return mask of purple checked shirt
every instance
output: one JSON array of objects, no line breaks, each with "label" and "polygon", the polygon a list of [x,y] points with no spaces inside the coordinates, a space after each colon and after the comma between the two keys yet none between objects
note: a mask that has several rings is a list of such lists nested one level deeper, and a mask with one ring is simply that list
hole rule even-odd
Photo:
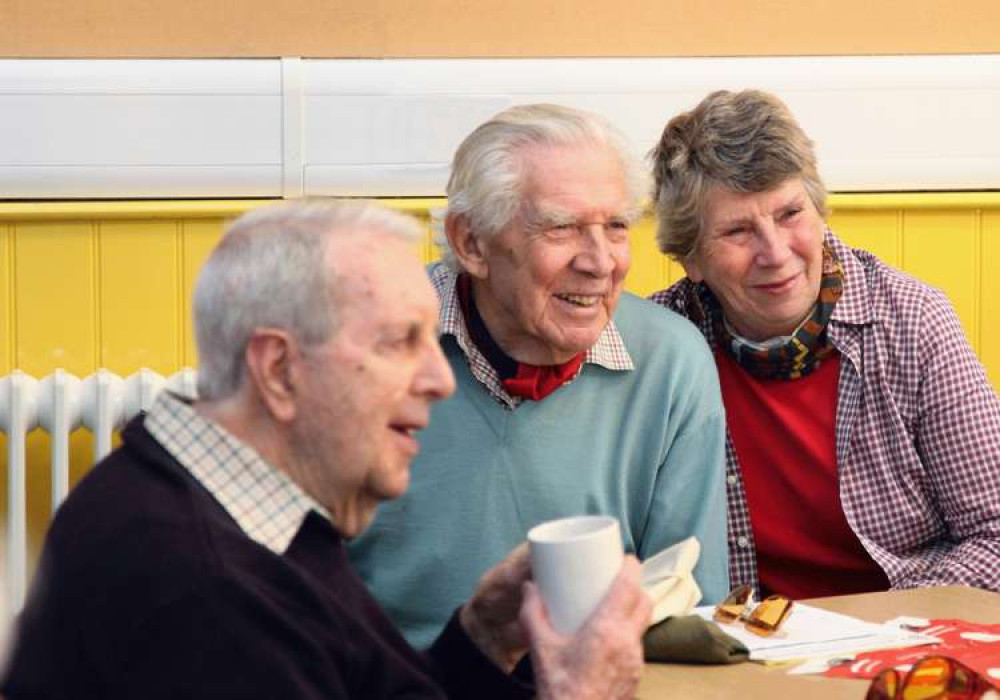
[{"label": "purple checked shirt", "polygon": [[[1000,591],[1000,402],[967,340],[954,311],[943,293],[885,264],[867,252],[848,248],[828,230],[825,238],[845,267],[845,287],[828,327],[829,337],[842,356],[836,415],[836,445],[841,503],[848,523],[872,558],[885,572],[893,588],[962,584]],[[759,589],[754,543],[740,468],[731,440],[727,437],[728,534],[731,582],[746,582]],[[709,321],[692,318],[695,285],[686,278],[650,298],[694,321],[713,348],[716,344]]]}]

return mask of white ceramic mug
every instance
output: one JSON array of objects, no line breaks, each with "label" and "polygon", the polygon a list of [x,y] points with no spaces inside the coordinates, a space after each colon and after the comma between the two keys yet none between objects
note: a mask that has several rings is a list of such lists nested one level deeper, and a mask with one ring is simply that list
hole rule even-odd
[{"label": "white ceramic mug", "polygon": [[546,522],[531,529],[527,535],[530,546],[533,577],[539,589],[554,628],[564,634],[573,634],[589,617],[606,594],[619,571],[623,560],[623,549],[618,520],[609,516],[577,516]]}]

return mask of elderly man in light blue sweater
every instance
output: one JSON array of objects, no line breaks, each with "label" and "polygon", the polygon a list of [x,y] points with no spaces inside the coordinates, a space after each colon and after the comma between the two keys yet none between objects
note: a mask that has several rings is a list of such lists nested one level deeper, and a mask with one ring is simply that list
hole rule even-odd
[{"label": "elderly man in light blue sweater", "polygon": [[708,603],[723,598],[728,589],[724,471],[724,415],[714,363],[703,338],[687,320],[621,290],[630,262],[630,225],[639,215],[644,180],[620,133],[595,115],[552,105],[510,107],[476,129],[457,150],[448,187],[445,260],[429,271],[440,302],[440,341],[458,382],[455,397],[435,406],[429,428],[422,434],[407,496],[381,506],[376,524],[350,546],[350,558],[381,604],[413,643],[425,644],[438,633],[481,575],[523,539],[529,527],[549,519],[578,514],[608,514],[619,518],[625,547],[643,559],[690,535],[699,538],[703,553],[694,573]]}]

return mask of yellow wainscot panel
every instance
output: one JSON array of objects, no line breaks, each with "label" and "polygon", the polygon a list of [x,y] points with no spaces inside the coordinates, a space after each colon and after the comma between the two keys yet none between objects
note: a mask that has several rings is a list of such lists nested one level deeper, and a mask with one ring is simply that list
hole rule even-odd
[{"label": "yellow wainscot panel", "polygon": [[13,365],[27,373],[40,378],[59,367],[80,377],[86,376],[96,364],[96,350],[98,341],[95,261],[93,224],[89,222],[42,221],[16,224],[14,253],[15,277],[14,318],[17,344]]},{"label": "yellow wainscot panel", "polygon": [[900,213],[894,210],[884,211],[862,211],[834,211],[829,218],[830,227],[837,236],[850,246],[871,252],[888,265],[899,268],[901,258]]},{"label": "yellow wainscot panel", "polygon": [[180,266],[180,224],[175,221],[101,221],[99,232],[101,272],[100,300],[101,304],[101,349],[100,364],[125,377],[143,367],[167,375],[179,367],[182,352]]},{"label": "yellow wainscot panel", "polygon": [[0,377],[8,374],[12,368],[15,340],[14,335],[13,312],[13,292],[14,270],[11,252],[13,245],[13,226],[0,221]]},{"label": "yellow wainscot panel", "polygon": [[[13,225],[0,221],[0,377],[8,375],[12,368],[12,359],[14,355],[13,312],[12,306],[14,297],[12,286],[14,281],[13,261],[11,252],[13,245]],[[0,537],[6,537],[5,526],[6,522],[7,486],[7,438],[5,433],[0,433]],[[0,544],[0,553],[5,551],[4,544]]]},{"label": "yellow wainscot panel", "polygon": [[181,366],[197,367],[197,355],[193,330],[192,297],[196,280],[201,267],[213,248],[221,237],[223,230],[230,220],[220,218],[183,221],[182,226],[182,244],[183,250],[181,311],[183,339],[183,354],[181,360]]},{"label": "yellow wainscot panel", "polygon": [[418,213],[410,214],[418,221],[423,232],[423,236],[417,240],[414,246],[415,254],[420,262],[426,265],[442,257],[436,243],[435,234],[429,217]]},{"label": "yellow wainscot panel", "polygon": [[667,260],[667,286],[671,285],[685,277],[686,277],[686,272],[681,263],[669,258]]},{"label": "yellow wainscot panel", "polygon": [[417,253],[421,261],[426,265],[441,259],[443,255],[443,249],[438,243],[437,237],[434,231],[432,231],[429,225],[424,238],[418,245]]},{"label": "yellow wainscot panel", "polygon": [[904,212],[902,266],[905,271],[946,292],[960,318],[968,338],[974,349],[978,350],[979,300],[980,291],[978,211],[969,211],[912,210]]},{"label": "yellow wainscot panel", "polygon": [[994,388],[1000,387],[1000,210],[983,212],[981,219],[981,273],[980,333],[978,349],[980,358],[986,368],[987,373]]},{"label": "yellow wainscot panel", "polygon": [[649,217],[644,217],[632,227],[630,234],[631,246],[631,267],[627,277],[625,286],[627,290],[641,297],[645,297],[667,286],[667,259],[658,249],[655,237],[655,221]]},{"label": "yellow wainscot panel", "polygon": [[[58,366],[82,379],[90,373],[95,364],[97,340],[96,270],[93,225],[88,222],[42,221],[16,224],[14,252],[16,348],[16,367],[41,380]],[[48,434],[37,428],[29,434],[26,447],[27,469],[26,476],[29,561],[35,562],[51,512],[50,443]],[[71,441],[71,460],[77,478],[91,463],[91,437],[85,430],[77,430]]]},{"label": "yellow wainscot panel", "polygon": [[422,212],[412,212],[411,215],[418,220],[424,231],[424,237],[416,244],[416,252],[422,263],[428,264],[441,258],[441,253],[436,241],[436,235],[430,214]]},{"label": "yellow wainscot panel", "polygon": [[380,205],[409,215],[417,219],[425,230],[425,238],[417,244],[417,254],[426,265],[441,258],[441,250],[437,243],[437,228],[440,227],[443,235],[444,213],[448,202],[445,198],[387,198],[373,201]]}]

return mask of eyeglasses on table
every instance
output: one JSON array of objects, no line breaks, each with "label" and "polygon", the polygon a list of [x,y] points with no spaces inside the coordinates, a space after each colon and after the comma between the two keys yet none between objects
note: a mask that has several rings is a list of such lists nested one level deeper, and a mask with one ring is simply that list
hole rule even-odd
[{"label": "eyeglasses on table", "polygon": [[793,607],[793,601],[786,597],[778,595],[769,596],[758,604],[753,606],[753,590],[749,585],[743,584],[734,588],[716,608],[712,618],[727,625],[741,620],[748,631],[760,636],[769,636],[777,632],[788,617]]},{"label": "eyeglasses on table", "polygon": [[884,669],[872,680],[865,700],[979,700],[987,697],[1000,699],[1000,690],[976,671],[956,660],[945,656],[932,655],[921,658],[904,674],[894,668]]}]

